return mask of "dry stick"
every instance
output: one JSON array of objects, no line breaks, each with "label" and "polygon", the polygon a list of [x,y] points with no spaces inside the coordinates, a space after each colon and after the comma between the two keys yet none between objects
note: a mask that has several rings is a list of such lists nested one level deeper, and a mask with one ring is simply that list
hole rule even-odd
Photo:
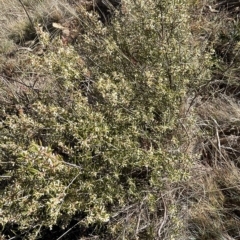
[{"label": "dry stick", "polygon": [[0,178],[11,178],[11,176],[5,175],[1,175]]},{"label": "dry stick", "polygon": [[142,208],[143,205],[146,197],[145,197],[141,203],[140,206],[139,210],[140,210],[139,216],[138,217],[137,228],[135,234],[137,238],[137,234],[139,233],[139,228],[141,220]]},{"label": "dry stick", "polygon": [[161,240],[162,230],[162,229],[164,225],[167,221],[167,209],[165,201],[161,193],[160,193],[162,201],[163,201],[164,209],[164,214],[162,222],[158,230],[158,236]]},{"label": "dry stick", "polygon": [[[219,155],[225,160],[226,160],[224,156],[221,151],[221,141],[219,136],[218,127],[219,126],[217,122],[213,117],[212,120],[213,120],[215,124],[215,128],[217,141],[217,148],[216,145],[211,141],[212,146],[215,148],[216,148],[217,152],[219,152]],[[216,165],[216,162],[215,163]]]},{"label": "dry stick", "polygon": [[[58,238],[56,239],[59,240],[61,239],[66,235],[74,228],[81,222],[81,220],[77,222],[74,226],[70,228],[65,232]],[[82,172],[79,172],[72,180],[68,185],[64,191],[65,193],[66,191],[69,187],[70,187],[80,174]],[[59,212],[62,206],[63,202],[62,202],[60,207],[59,210]]]},{"label": "dry stick", "polygon": [[78,222],[72,227],[65,232],[58,238],[56,239],[59,240],[61,239],[67,234],[81,222],[81,220]]},{"label": "dry stick", "polygon": [[22,1],[20,0],[19,1],[23,8],[31,24],[34,30],[34,24],[30,16],[27,11],[27,10],[24,5]]}]

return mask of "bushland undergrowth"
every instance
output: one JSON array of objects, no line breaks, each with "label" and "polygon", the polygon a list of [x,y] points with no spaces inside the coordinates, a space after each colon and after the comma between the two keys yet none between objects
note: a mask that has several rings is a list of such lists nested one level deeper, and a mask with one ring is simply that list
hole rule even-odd
[{"label": "bushland undergrowth", "polygon": [[111,17],[104,21],[85,4],[69,1],[23,1],[28,17],[19,1],[0,1],[0,6],[3,11],[0,21],[2,28],[0,51],[1,106],[0,141],[0,226],[3,239],[194,239],[239,239],[239,172],[238,139],[239,131],[238,82],[238,48],[239,42],[238,19],[234,18],[234,11],[226,12],[224,5],[181,0],[175,1],[163,0],[135,1],[125,0],[118,9],[111,8]]}]

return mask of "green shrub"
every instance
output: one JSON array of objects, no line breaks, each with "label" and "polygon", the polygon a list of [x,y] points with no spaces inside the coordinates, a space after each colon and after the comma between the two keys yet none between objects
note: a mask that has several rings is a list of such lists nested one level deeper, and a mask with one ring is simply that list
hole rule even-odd
[{"label": "green shrub", "polygon": [[[124,4],[125,10],[124,14],[113,19],[109,26],[103,26],[94,16],[88,15],[88,27],[83,34],[78,37],[75,47],[65,46],[57,39],[50,41],[46,33],[42,33],[41,38],[47,49],[43,56],[30,55],[29,61],[34,71],[38,71],[51,80],[51,94],[41,98],[24,108],[19,115],[7,114],[1,123],[0,150],[1,161],[10,164],[1,163],[3,172],[11,177],[8,181],[2,179],[0,204],[1,210],[0,221],[3,225],[11,221],[17,223],[21,229],[30,229],[35,238],[42,226],[51,227],[55,224],[65,228],[76,212],[83,212],[87,215],[81,222],[86,224],[110,222],[113,239],[122,232],[124,226],[118,223],[114,224],[110,219],[120,209],[143,200],[152,213],[158,210],[156,202],[159,197],[159,192],[165,188],[164,182],[175,183],[187,177],[189,161],[189,157],[180,151],[181,140],[178,133],[178,118],[189,86],[196,86],[202,83],[208,76],[207,68],[210,64],[210,58],[193,45],[188,23],[189,19],[187,1],[149,0],[147,5],[143,0],[134,1],[126,0]],[[132,234],[138,235],[136,228],[139,219],[133,216],[131,224],[123,237],[130,239]],[[148,222],[147,227],[143,228],[150,238],[157,237],[157,230],[153,223]],[[172,202],[169,206],[169,219],[179,223],[175,209]],[[171,240],[179,234],[178,229],[181,224],[176,224],[171,236]],[[142,227],[150,219],[141,222]]]}]

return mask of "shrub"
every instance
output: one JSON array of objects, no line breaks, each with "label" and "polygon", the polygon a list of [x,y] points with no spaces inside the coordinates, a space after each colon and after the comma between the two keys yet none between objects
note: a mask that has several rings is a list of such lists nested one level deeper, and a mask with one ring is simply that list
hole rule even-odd
[{"label": "shrub", "polygon": [[[188,173],[189,157],[180,150],[181,139],[178,134],[178,118],[189,86],[198,86],[208,77],[207,69],[210,64],[210,58],[191,44],[193,40],[189,28],[189,21],[187,1],[149,0],[147,5],[143,0],[134,1],[126,0],[124,4],[125,12],[117,15],[107,27],[90,14],[85,14],[86,29],[78,38],[75,46],[64,46],[58,38],[51,42],[47,34],[42,31],[40,39],[46,47],[46,52],[42,56],[29,55],[29,62],[33,69],[42,73],[50,79],[53,87],[49,89],[50,95],[42,90],[42,96],[24,108],[18,115],[7,114],[1,123],[0,150],[2,172],[10,177],[7,181],[2,178],[0,204],[2,211],[0,217],[1,223],[16,222],[22,230],[27,230],[36,238],[42,227],[51,227],[55,225],[65,228],[76,212],[82,212],[87,216],[79,221],[79,224],[109,223],[109,233],[114,240],[119,234],[128,239],[132,236],[136,237],[144,231],[148,238],[157,237],[160,223],[150,221],[151,216],[159,213],[158,201],[161,192],[166,188],[165,183],[172,184],[186,178]],[[140,221],[136,211],[130,218],[128,228],[123,232],[124,225],[110,220],[121,213],[122,209],[143,201],[145,208],[149,210],[149,217]],[[172,230],[165,235],[168,240],[179,236],[181,225],[176,212],[177,208],[171,201],[167,207]]]}]

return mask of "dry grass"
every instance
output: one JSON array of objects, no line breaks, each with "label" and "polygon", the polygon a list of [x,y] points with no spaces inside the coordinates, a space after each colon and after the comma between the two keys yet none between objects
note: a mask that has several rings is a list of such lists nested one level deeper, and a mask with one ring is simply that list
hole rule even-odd
[{"label": "dry grass", "polygon": [[[185,216],[188,226],[188,239],[207,240],[212,239],[227,240],[240,239],[240,208],[239,204],[240,194],[240,142],[239,138],[240,128],[239,82],[239,50],[238,46],[239,36],[239,32],[238,27],[239,21],[236,17],[236,11],[233,11],[233,5],[227,7],[226,2],[222,1],[221,8],[218,2],[202,1],[197,3],[198,8],[192,8],[193,17],[192,30],[195,37],[195,41],[202,41],[207,39],[209,48],[213,47],[215,51],[216,64],[212,72],[212,79],[196,93],[194,100],[190,105],[194,110],[191,114],[195,114],[197,121],[195,125],[194,132],[189,133],[190,136],[195,136],[192,147],[192,153],[196,156],[191,173],[191,179],[181,187],[184,193],[183,202],[187,203],[188,212]],[[214,9],[218,11],[209,11]],[[212,9],[207,6],[211,5]]]},{"label": "dry grass", "polygon": [[[39,42],[39,37],[41,36],[42,32],[49,33],[52,38],[59,38],[63,34],[61,29],[55,28],[53,27],[53,23],[58,23],[65,26],[65,29],[70,29],[68,38],[75,38],[76,32],[79,32],[79,26],[72,23],[76,22],[77,15],[75,9],[66,1],[30,1],[30,0],[21,2],[25,5],[25,10],[20,2],[14,0],[8,1],[0,0],[0,6],[2,13],[0,17],[1,30],[0,39],[0,82],[1,86],[0,93],[0,102],[7,107],[18,104],[22,105],[23,102],[27,102],[31,103],[31,99],[38,99],[40,91],[51,91],[51,89],[57,90],[57,87],[47,69],[43,72],[40,68],[31,66],[34,58],[41,57],[45,51],[49,51],[48,47]],[[75,35],[73,37],[72,31]]]},{"label": "dry grass", "polygon": [[200,104],[196,106],[196,112],[199,117],[198,125],[202,133],[199,139],[198,152],[200,157],[195,169],[192,172],[192,179],[189,183],[188,200],[190,204],[188,221],[191,234],[197,239],[240,239],[240,231],[239,227],[240,221],[240,208],[239,204],[240,194],[240,179],[239,158],[240,154],[239,141],[239,130],[240,108],[235,99],[228,97],[224,94],[215,98],[200,101]]}]

